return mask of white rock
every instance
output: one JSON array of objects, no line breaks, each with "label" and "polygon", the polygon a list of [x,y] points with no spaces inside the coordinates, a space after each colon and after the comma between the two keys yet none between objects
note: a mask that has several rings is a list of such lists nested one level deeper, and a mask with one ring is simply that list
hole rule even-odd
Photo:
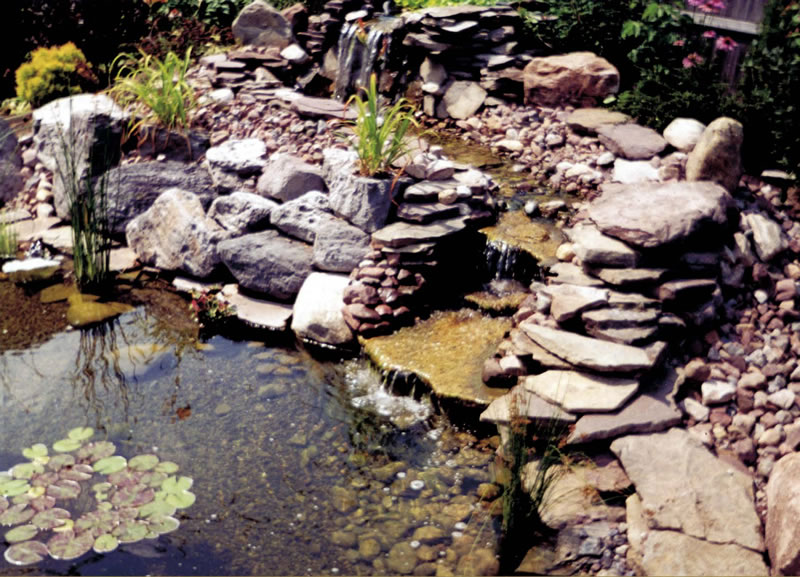
[{"label": "white rock", "polygon": [[710,409],[692,398],[688,397],[683,402],[683,408],[685,412],[697,422],[703,422],[707,420],[710,413]]},{"label": "white rock", "polygon": [[314,272],[307,277],[298,294],[295,302],[291,328],[299,337],[313,340],[324,344],[339,345],[350,342],[353,338],[352,332],[345,321],[342,312],[344,306],[343,297],[344,289],[349,283],[349,277],[344,275]]},{"label": "white rock", "polygon": [[647,161],[629,161],[618,157],[614,162],[614,167],[611,180],[626,184],[651,181],[655,182],[660,180],[658,168],[654,167]]},{"label": "white rock", "polygon": [[209,98],[216,103],[221,104],[227,104],[233,101],[235,97],[233,90],[229,88],[222,88],[211,91],[207,94]]},{"label": "white rock", "polygon": [[789,410],[794,406],[796,398],[795,393],[788,389],[782,389],[780,390],[768,395],[768,401],[773,404],[783,409]]},{"label": "white rock", "polygon": [[787,248],[788,244],[785,234],[778,223],[767,217],[759,213],[748,213],[743,216],[753,235],[752,239],[756,253],[761,260],[765,262],[770,260]]},{"label": "white rock", "polygon": [[736,393],[736,385],[723,381],[706,381],[701,385],[702,401],[705,406],[725,403],[733,399]]},{"label": "white rock", "polygon": [[295,43],[292,43],[280,52],[281,57],[292,63],[301,64],[308,62],[309,56],[302,47]]},{"label": "white rock", "polygon": [[692,150],[702,134],[706,127],[703,123],[691,118],[676,118],[664,129],[663,136],[668,143],[675,148],[683,152],[688,152]]},{"label": "white rock", "polygon": [[602,167],[610,165],[614,162],[616,158],[614,154],[608,151],[600,155],[599,155],[595,161],[595,164]]}]

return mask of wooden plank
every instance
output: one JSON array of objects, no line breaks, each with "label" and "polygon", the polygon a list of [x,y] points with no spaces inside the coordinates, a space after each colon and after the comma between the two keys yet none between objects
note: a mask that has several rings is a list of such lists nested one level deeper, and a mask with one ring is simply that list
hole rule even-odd
[{"label": "wooden plank", "polygon": [[756,36],[760,29],[760,22],[754,22],[730,18],[685,10],[683,12],[693,18],[694,22],[699,25],[711,28],[746,34]]}]

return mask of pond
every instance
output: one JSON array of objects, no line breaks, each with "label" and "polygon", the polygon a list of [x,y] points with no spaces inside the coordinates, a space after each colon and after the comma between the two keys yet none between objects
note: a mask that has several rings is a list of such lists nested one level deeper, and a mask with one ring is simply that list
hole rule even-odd
[{"label": "pond", "polygon": [[[123,457],[150,453],[180,466],[180,474],[192,477],[196,503],[175,513],[181,527],[173,532],[127,544],[110,553],[89,552],[72,561],[47,558],[35,565],[15,566],[0,558],[0,574],[160,575],[313,574],[434,574],[439,566],[471,574],[476,562],[493,562],[497,548],[499,519],[498,487],[491,484],[496,438],[480,439],[451,425],[424,401],[392,396],[382,385],[380,376],[362,360],[317,360],[293,344],[238,341],[218,336],[199,344],[170,322],[139,308],[97,328],[58,332],[40,344],[0,352],[0,472],[26,460],[21,451],[39,442],[50,447],[75,427],[93,427],[95,440],[111,440]],[[95,503],[87,495],[66,506],[75,518]],[[0,539],[0,555],[9,546]]]}]

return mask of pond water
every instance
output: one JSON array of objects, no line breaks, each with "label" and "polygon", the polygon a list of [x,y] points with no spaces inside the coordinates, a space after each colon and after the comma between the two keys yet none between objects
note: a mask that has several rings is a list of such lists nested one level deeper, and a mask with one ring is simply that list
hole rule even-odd
[{"label": "pond water", "polygon": [[[72,561],[47,559],[33,566],[13,566],[1,558],[8,545],[0,539],[0,574],[162,575],[311,574],[434,574],[438,565],[468,573],[478,558],[493,560],[497,547],[499,501],[490,483],[496,438],[480,440],[451,426],[423,401],[398,400],[381,388],[380,376],[360,360],[320,362],[292,345],[237,341],[217,336],[201,345],[142,307],[98,328],[60,332],[40,344],[0,353],[0,472],[24,461],[21,451],[37,442],[51,446],[75,426],[94,427],[96,439],[111,440],[125,458],[148,452],[180,465],[180,473],[194,478],[195,504],[175,514],[182,526],[171,533],[125,545],[108,554],[88,553]],[[87,507],[85,500],[77,500],[75,507]]]}]

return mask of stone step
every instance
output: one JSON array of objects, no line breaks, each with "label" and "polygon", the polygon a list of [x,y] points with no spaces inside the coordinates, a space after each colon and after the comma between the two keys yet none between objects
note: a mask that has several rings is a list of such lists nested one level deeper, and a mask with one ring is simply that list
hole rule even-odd
[{"label": "stone step", "polygon": [[372,238],[372,244],[373,248],[392,247],[399,247],[426,242],[435,242],[465,230],[466,226],[463,216],[444,220],[429,224],[415,224],[400,222],[393,223],[373,233]]},{"label": "stone step", "polygon": [[576,371],[550,370],[541,374],[526,377],[520,380],[524,388],[550,402],[555,403],[570,413],[586,413],[607,412],[617,410],[635,394],[639,386],[638,380],[627,378],[614,378]]},{"label": "stone step", "polygon": [[647,325],[653,325],[657,323],[660,315],[659,311],[651,308],[642,310],[617,308],[606,307],[583,312],[581,316],[587,329],[591,327],[602,329],[607,329],[638,328]]},{"label": "stone step", "polygon": [[425,224],[435,221],[451,218],[459,215],[461,210],[460,205],[436,203],[405,203],[400,205],[397,211],[397,218],[404,221]]},{"label": "stone step", "polygon": [[659,327],[649,326],[647,327],[609,328],[587,327],[587,333],[596,338],[616,343],[634,346],[644,344],[650,342],[659,336]]},{"label": "stone step", "polygon": [[658,284],[668,272],[668,269],[636,268],[593,268],[586,271],[591,275],[600,279],[606,283],[618,287],[645,286]]}]

